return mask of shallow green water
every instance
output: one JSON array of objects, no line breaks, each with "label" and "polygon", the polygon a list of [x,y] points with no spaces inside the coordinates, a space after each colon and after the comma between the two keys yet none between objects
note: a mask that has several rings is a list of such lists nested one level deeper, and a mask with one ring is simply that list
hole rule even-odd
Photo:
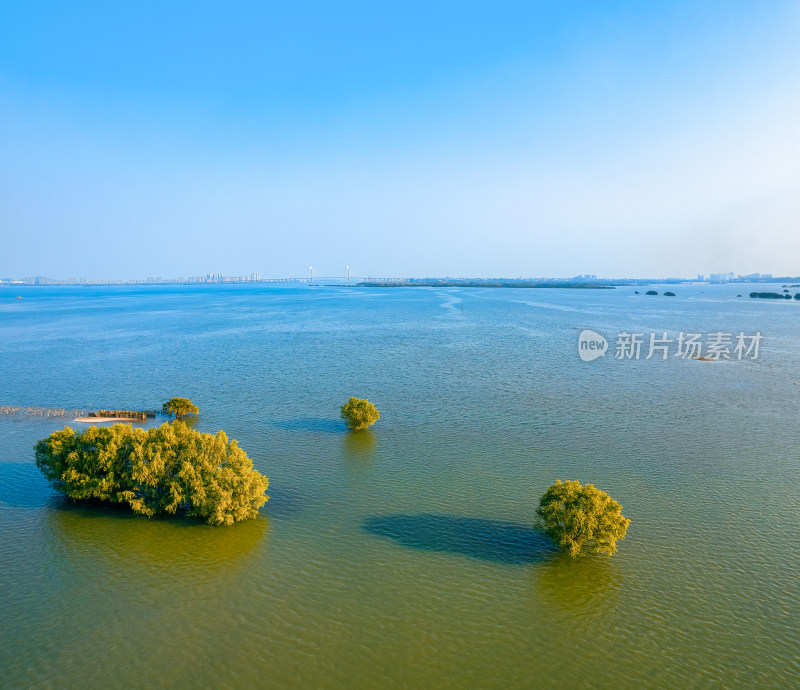
[{"label": "shallow green water", "polygon": [[[737,299],[738,286],[678,286],[676,298],[648,298],[627,288],[611,291],[234,287],[227,288],[47,289],[0,291],[0,404],[151,408],[175,394],[190,397],[201,409],[197,429],[229,432],[272,481],[261,519],[226,529],[71,505],[52,490],[33,466],[32,444],[63,424],[62,420],[0,417],[0,666],[3,687],[458,687],[785,687],[800,683],[800,528],[800,403],[800,305]],[[538,497],[557,477],[592,482],[619,500],[633,523],[616,557],[572,560],[557,553],[532,526]],[[588,327],[614,341],[618,332],[741,331],[765,335],[759,360],[714,364],[680,359],[580,362],[576,337]],[[383,415],[371,432],[353,436],[337,420],[338,406],[351,395],[371,398]]]}]

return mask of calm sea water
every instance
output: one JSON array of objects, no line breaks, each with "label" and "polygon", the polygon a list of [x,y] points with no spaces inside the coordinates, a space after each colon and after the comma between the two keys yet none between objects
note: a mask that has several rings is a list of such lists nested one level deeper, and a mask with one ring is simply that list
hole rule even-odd
[{"label": "calm sea water", "polygon": [[[264,687],[285,688],[783,687],[800,684],[800,303],[738,299],[749,286],[676,286],[676,298],[636,296],[633,290],[385,289],[292,285],[136,288],[0,288],[0,404],[108,408],[154,408],[173,395],[190,397],[200,407],[199,431],[226,430],[270,479],[270,498],[259,519],[225,529],[172,520],[146,520],[121,510],[78,507],[57,495],[35,469],[32,444],[65,424],[63,420],[0,416],[0,684],[4,687]],[[572,559],[556,552],[533,526],[539,496],[556,478],[590,481],[619,500],[632,525],[616,556]],[[620,361],[612,355],[618,332],[721,332],[764,334],[758,360],[710,363],[671,357]],[[371,432],[353,435],[338,420],[338,408],[351,394],[372,399],[382,416]],[[588,364],[577,357],[577,334],[586,327],[605,335],[613,351]]]}]

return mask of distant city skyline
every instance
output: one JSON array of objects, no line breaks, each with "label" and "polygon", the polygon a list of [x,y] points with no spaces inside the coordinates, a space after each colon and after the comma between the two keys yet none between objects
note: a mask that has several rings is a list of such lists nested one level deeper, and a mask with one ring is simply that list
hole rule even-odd
[{"label": "distant city skyline", "polygon": [[72,6],[32,0],[0,7],[0,276],[190,276],[198,265],[229,275],[301,276],[343,274],[346,264],[362,275],[460,276],[578,275],[671,277],[724,272],[795,275],[800,248],[800,40],[800,5],[792,0],[758,3],[735,0],[579,3],[514,1],[385,5],[355,1],[288,4],[243,2],[228,6],[179,2]]},{"label": "distant city skyline", "polygon": [[713,283],[734,282],[765,282],[789,280],[800,280],[800,276],[787,275],[779,277],[764,273],[736,274],[732,272],[713,274],[699,274],[695,277],[675,276],[664,278],[641,276],[599,276],[595,274],[578,274],[574,276],[394,276],[354,276],[347,270],[343,275],[316,276],[272,277],[262,276],[260,272],[252,272],[248,275],[227,276],[221,273],[199,273],[189,276],[168,277],[152,276],[145,278],[112,279],[76,278],[54,278],[40,275],[21,278],[0,277],[0,285],[147,285],[170,284],[227,284],[293,282],[311,282],[327,280],[337,280],[346,282],[375,281],[466,280],[480,280],[574,282],[598,283],[618,281],[643,282],[650,280],[656,281],[707,282]]}]

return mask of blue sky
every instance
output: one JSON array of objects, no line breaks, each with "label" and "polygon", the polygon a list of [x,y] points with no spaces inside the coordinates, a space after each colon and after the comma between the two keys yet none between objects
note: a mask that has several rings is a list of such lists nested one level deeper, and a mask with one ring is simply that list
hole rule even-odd
[{"label": "blue sky", "polygon": [[499,2],[382,3],[29,2],[0,5],[0,275],[107,278],[192,275],[199,272],[302,277],[313,264],[317,275],[343,275],[346,264],[358,276],[564,276],[587,273],[609,276],[682,276],[723,271],[800,275],[800,6],[795,2]]}]

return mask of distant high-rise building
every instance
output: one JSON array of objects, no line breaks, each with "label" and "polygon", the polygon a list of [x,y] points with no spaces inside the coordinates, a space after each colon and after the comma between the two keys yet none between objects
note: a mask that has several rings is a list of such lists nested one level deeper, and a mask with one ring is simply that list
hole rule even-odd
[{"label": "distant high-rise building", "polygon": [[719,283],[723,282],[727,282],[735,279],[734,273],[728,272],[729,273],[724,273],[710,274],[708,278],[709,282]]}]

